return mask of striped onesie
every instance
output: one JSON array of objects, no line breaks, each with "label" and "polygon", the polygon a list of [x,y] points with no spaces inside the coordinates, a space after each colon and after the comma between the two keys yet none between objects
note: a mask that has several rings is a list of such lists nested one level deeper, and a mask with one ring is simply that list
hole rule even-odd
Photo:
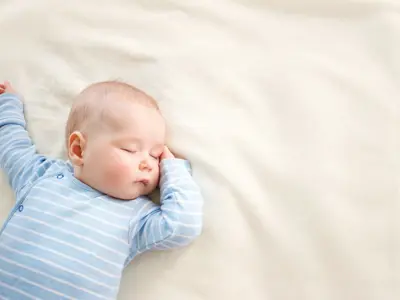
[{"label": "striped onesie", "polygon": [[74,177],[72,165],[69,161],[56,160],[37,154],[27,131],[23,111],[23,104],[17,96],[3,93],[0,97],[0,167],[7,175],[10,184],[16,195],[16,203],[0,232],[0,299],[76,299],[80,300],[93,299],[116,299],[123,270],[135,256],[148,250],[159,249],[169,249],[187,245],[200,234],[202,226],[202,210],[203,200],[198,187],[192,180],[189,162],[178,159],[165,159],[160,164],[160,173],[161,205],[157,205],[144,196],[128,201],[119,200],[103,194],[80,181]]}]

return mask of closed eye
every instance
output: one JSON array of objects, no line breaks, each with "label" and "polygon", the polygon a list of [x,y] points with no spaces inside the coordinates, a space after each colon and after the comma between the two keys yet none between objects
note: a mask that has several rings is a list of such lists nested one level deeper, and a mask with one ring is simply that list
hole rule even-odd
[{"label": "closed eye", "polygon": [[160,155],[151,155],[151,157],[155,159],[159,159]]},{"label": "closed eye", "polygon": [[121,148],[121,150],[129,153],[135,153],[138,151],[131,149]]},{"label": "closed eye", "polygon": [[150,153],[149,153],[151,157],[153,157],[155,159],[159,159],[162,154],[162,152],[157,150],[158,151],[150,151]]}]

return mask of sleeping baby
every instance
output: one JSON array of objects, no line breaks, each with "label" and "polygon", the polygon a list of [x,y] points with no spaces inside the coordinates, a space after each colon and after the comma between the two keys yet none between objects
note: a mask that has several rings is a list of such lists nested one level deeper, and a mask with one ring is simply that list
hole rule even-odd
[{"label": "sleeping baby", "polygon": [[[143,92],[127,84],[119,82],[103,82],[90,85],[77,96],[71,109],[66,128],[66,141],[68,160],[51,159],[37,153],[26,129],[22,101],[9,82],[0,85],[0,166],[8,176],[9,182],[16,195],[16,203],[0,232],[0,299],[116,299],[123,270],[137,255],[149,250],[171,249],[189,244],[200,234],[202,226],[202,208],[203,200],[198,187],[192,179],[189,162],[176,158],[165,145],[166,125],[155,100]],[[155,204],[146,196],[160,186],[161,205]]]}]

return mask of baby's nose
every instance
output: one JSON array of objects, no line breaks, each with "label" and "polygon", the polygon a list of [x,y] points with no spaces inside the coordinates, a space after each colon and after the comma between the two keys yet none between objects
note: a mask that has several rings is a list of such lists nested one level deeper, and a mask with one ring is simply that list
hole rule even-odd
[{"label": "baby's nose", "polygon": [[150,171],[152,170],[148,163],[144,160],[140,162],[139,166],[139,170],[142,171]]}]

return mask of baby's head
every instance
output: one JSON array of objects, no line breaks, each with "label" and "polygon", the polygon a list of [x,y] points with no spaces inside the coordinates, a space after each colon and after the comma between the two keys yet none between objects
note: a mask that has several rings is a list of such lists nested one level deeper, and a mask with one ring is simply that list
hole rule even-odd
[{"label": "baby's head", "polygon": [[75,177],[91,187],[118,199],[133,199],[139,196],[148,194],[156,188],[159,180],[159,160],[164,148],[166,129],[165,122],[154,99],[137,89],[127,84],[119,82],[99,82],[91,85],[80,93],[73,104],[68,120],[66,130],[68,156],[74,168]]}]

